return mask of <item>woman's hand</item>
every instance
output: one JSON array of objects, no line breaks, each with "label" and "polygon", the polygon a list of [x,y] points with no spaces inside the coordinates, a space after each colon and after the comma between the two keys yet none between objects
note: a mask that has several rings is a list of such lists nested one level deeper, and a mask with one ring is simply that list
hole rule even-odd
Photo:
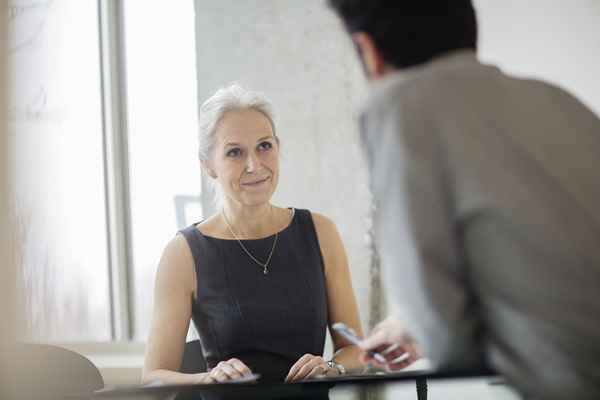
[{"label": "woman's hand", "polygon": [[[418,346],[412,338],[406,331],[403,324],[396,318],[392,316],[379,323],[366,338],[359,343],[362,353],[360,357],[361,361],[366,364],[371,363],[378,367],[387,369],[388,371],[399,370],[408,366],[421,357],[421,352]],[[372,352],[376,352],[380,354],[384,357],[386,362],[382,363],[378,361],[373,357]]]},{"label": "woman's hand", "polygon": [[251,370],[243,362],[235,358],[233,358],[226,361],[221,361],[213,368],[209,372],[198,374],[199,379],[199,383],[209,384],[210,383],[220,383],[229,381],[235,379],[239,379],[252,374]]},{"label": "woman's hand", "polygon": [[313,378],[319,376],[326,375],[332,372],[327,363],[321,356],[317,356],[310,354],[305,354],[292,366],[284,382],[293,382],[301,380]]}]

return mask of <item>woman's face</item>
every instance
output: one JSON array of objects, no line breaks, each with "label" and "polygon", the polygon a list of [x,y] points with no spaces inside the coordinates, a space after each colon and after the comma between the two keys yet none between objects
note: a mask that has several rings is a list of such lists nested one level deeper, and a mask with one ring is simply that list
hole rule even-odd
[{"label": "woman's face", "polygon": [[222,188],[225,196],[244,206],[256,206],[269,202],[278,182],[279,160],[279,146],[268,118],[260,112],[252,109],[229,111],[222,118],[216,128],[216,144],[208,164]]}]

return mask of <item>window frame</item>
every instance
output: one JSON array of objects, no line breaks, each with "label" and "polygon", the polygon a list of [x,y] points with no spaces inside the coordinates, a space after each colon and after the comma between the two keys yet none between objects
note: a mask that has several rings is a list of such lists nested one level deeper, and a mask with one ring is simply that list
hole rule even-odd
[{"label": "window frame", "polygon": [[111,342],[131,342],[134,336],[133,327],[134,315],[132,293],[133,295],[131,236],[131,211],[130,204],[128,147],[127,126],[127,95],[124,38],[124,25],[123,4],[121,0],[110,1],[97,0],[99,24],[99,48],[101,64],[101,85],[103,132],[103,141],[106,207],[108,266],[110,286]]}]

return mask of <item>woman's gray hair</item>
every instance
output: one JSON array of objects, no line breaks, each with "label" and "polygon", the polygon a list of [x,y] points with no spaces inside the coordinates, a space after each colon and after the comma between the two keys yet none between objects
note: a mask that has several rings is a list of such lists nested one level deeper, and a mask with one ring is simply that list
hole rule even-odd
[{"label": "woman's gray hair", "polygon": [[269,121],[273,130],[273,134],[276,136],[275,130],[274,117],[271,104],[265,95],[259,92],[251,91],[244,88],[239,84],[235,82],[219,89],[200,106],[198,120],[199,128],[199,156],[200,160],[205,161],[209,159],[215,144],[215,136],[216,128],[219,122],[227,112],[241,110],[252,109],[262,113]]}]

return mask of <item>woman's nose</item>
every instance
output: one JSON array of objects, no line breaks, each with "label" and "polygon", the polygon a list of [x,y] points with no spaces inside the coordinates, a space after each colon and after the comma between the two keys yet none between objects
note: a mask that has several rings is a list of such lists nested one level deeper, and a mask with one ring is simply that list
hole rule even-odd
[{"label": "woman's nose", "polygon": [[246,167],[245,169],[247,173],[255,172],[259,165],[259,160],[253,155],[251,155],[247,158],[246,163]]}]

